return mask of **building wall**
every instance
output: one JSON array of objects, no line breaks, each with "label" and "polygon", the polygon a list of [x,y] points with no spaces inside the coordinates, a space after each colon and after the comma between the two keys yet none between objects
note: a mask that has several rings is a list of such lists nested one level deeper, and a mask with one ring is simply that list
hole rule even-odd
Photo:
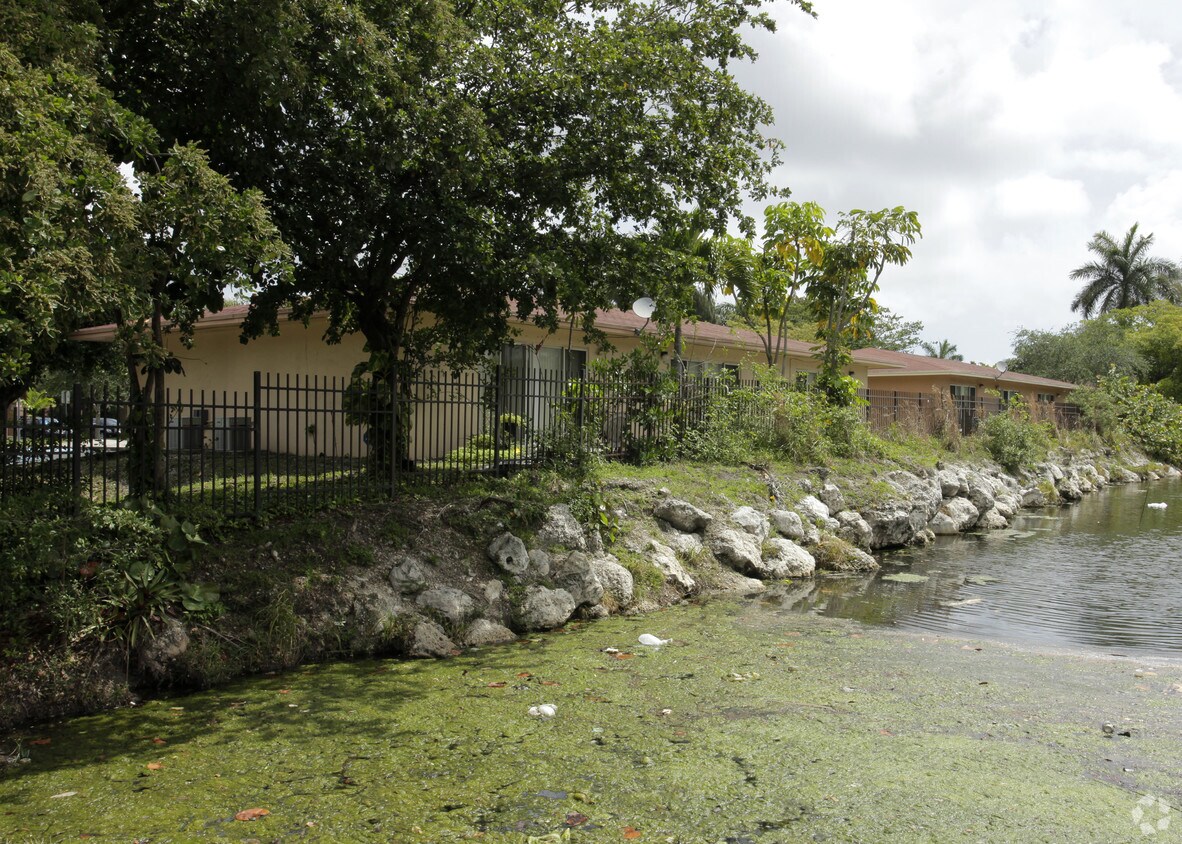
[{"label": "building wall", "polygon": [[1029,401],[1034,401],[1039,393],[1054,394],[1056,403],[1065,401],[1068,395],[1067,391],[1046,387],[1036,387],[1001,379],[984,378],[951,374],[947,375],[942,374],[933,376],[874,376],[869,379],[869,390],[876,392],[888,392],[892,391],[929,394],[934,388],[947,395],[952,385],[972,387],[976,388],[978,398],[982,397],[986,390],[1012,390],[1020,393]]},{"label": "building wall", "polygon": [[[192,348],[184,349],[176,335],[168,335],[167,343],[183,364],[184,373],[167,378],[170,403],[185,409],[174,412],[170,424],[176,427],[199,425],[205,432],[180,436],[201,436],[212,446],[218,427],[252,417],[254,371],[263,372],[263,416],[257,435],[263,451],[334,457],[363,457],[368,451],[362,427],[348,424],[340,406],[340,390],[347,384],[355,366],[367,358],[361,335],[350,335],[332,346],[322,341],[327,325],[324,315],[316,315],[306,327],[300,322],[282,322],[279,336],[264,336],[243,344],[239,341],[240,329],[237,323],[207,323],[198,328]],[[436,460],[464,444],[487,424],[489,413],[477,373],[440,371],[427,374],[438,383],[429,391],[422,391],[411,425],[413,446],[410,458],[417,460]],[[762,350],[701,336],[697,327],[690,324],[684,331],[683,358],[688,362],[739,367],[739,378],[751,378],[765,359]],[[583,346],[581,334],[561,331],[550,334],[533,325],[523,325],[512,342],[525,346],[586,349],[588,362],[600,357],[627,353],[639,347],[642,340],[631,331],[608,333],[615,352],[605,352]],[[806,354],[784,355],[780,372],[791,381],[799,373],[816,372],[817,362]],[[855,363],[848,370],[865,383],[867,366]],[[553,397],[542,396],[528,406],[539,407]],[[661,355],[667,367],[672,355]]]}]

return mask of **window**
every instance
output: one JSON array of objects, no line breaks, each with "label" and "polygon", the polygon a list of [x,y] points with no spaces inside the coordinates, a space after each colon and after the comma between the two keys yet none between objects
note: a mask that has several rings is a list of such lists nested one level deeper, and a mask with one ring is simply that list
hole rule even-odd
[{"label": "window", "polygon": [[685,374],[690,377],[706,378],[733,377],[737,379],[739,374],[739,365],[699,361],[685,361]]},{"label": "window", "polygon": [[958,402],[971,402],[975,400],[976,396],[976,388],[971,386],[953,385],[950,388],[951,397]]},{"label": "window", "polygon": [[797,372],[794,381],[794,385],[796,390],[804,392],[812,390],[815,386],[817,376],[815,372]]},{"label": "window", "polygon": [[1021,395],[1018,391],[1002,389],[1000,392],[1002,406],[1009,404],[1011,400],[1019,399]]},{"label": "window", "polygon": [[1053,404],[1056,398],[1054,394],[1038,393],[1036,397],[1037,402],[1042,403],[1048,403]]},{"label": "window", "polygon": [[538,349],[529,344],[507,345],[502,350],[501,363],[506,369],[519,375],[555,376],[559,378],[577,378],[585,371],[587,363],[587,350],[542,347]]}]

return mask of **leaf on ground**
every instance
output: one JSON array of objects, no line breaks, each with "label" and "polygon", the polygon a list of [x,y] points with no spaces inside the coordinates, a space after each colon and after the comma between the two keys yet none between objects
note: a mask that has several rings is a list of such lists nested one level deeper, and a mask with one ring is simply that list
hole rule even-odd
[{"label": "leaf on ground", "polygon": [[556,686],[561,684],[558,681],[545,680],[541,681],[541,685],[546,686]]},{"label": "leaf on ground", "polygon": [[39,738],[28,741],[31,746],[43,746],[51,744],[51,738]]},{"label": "leaf on ground", "polygon": [[146,767],[148,770],[155,771],[162,770],[164,766],[162,763],[156,762],[147,763]]},{"label": "leaf on ground", "polygon": [[880,729],[878,734],[885,736],[892,736],[894,735],[890,730],[884,729]]},{"label": "leaf on ground", "polygon": [[507,682],[503,681],[495,681],[487,683],[487,687],[492,688],[503,688],[507,686]]},{"label": "leaf on ground", "polygon": [[568,826],[573,827],[585,823],[589,820],[588,816],[578,812],[572,812],[567,814],[564,823]]},{"label": "leaf on ground", "polygon": [[70,797],[77,795],[78,792],[74,791],[66,791],[51,796],[51,799],[56,799]]},{"label": "leaf on ground", "polygon": [[291,693],[291,689],[281,689],[277,692],[280,694],[289,694]]},{"label": "leaf on ground", "polygon": [[892,573],[894,574],[883,575],[881,579],[888,581],[906,583],[915,583],[927,581],[929,577],[910,573]]},{"label": "leaf on ground", "polygon": [[634,654],[625,652],[614,654],[614,659],[621,660],[630,659],[634,658]]},{"label": "leaf on ground", "polygon": [[159,745],[163,745],[167,744],[167,741],[163,739],[158,737],[151,738],[152,744]]},{"label": "leaf on ground", "polygon": [[244,810],[235,814],[234,818],[238,821],[253,821],[269,815],[270,811],[264,808],[253,808]]},{"label": "leaf on ground", "polygon": [[640,831],[631,826],[625,826],[622,830],[624,839],[630,839],[628,840],[641,838],[642,834]]},{"label": "leaf on ground", "polygon": [[519,679],[526,679],[531,677],[533,675],[529,672],[521,672],[516,675]]}]

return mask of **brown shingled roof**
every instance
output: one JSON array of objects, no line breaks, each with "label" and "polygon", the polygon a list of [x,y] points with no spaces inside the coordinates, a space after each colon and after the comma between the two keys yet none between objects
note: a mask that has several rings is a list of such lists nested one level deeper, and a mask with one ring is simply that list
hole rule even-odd
[{"label": "brown shingled roof", "polygon": [[1078,384],[1011,371],[1003,371],[993,367],[977,364],[879,349],[863,349],[859,358],[870,366],[869,377],[915,377],[937,375],[961,375],[992,380],[1003,380],[1014,383],[1052,388],[1058,391],[1076,389]]}]

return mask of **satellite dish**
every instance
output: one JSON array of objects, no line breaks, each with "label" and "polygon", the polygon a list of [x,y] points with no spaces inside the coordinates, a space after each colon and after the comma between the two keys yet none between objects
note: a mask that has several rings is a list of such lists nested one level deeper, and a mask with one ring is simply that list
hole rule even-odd
[{"label": "satellite dish", "polygon": [[651,318],[655,310],[655,303],[653,299],[648,297],[643,297],[636,300],[632,306],[632,311],[638,316],[647,320]]},{"label": "satellite dish", "polygon": [[1002,361],[997,363],[995,367],[998,371],[998,372],[1002,374],[1006,373],[1008,369],[1008,365],[1006,361]]}]

